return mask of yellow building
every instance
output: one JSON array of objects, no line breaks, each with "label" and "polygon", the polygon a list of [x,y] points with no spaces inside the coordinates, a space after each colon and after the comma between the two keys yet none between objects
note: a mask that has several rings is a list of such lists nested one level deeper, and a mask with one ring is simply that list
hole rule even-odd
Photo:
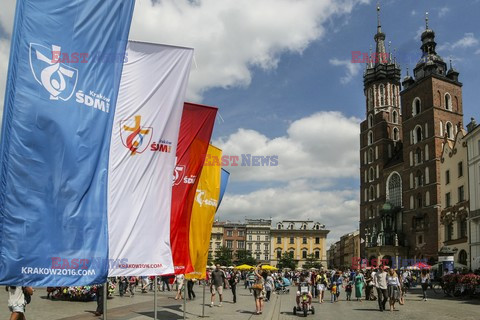
[{"label": "yellow building", "polygon": [[210,242],[209,253],[209,259],[211,260],[215,259],[215,251],[223,246],[224,224],[225,223],[221,222],[216,221],[213,225],[212,230]]},{"label": "yellow building", "polygon": [[305,263],[308,255],[313,254],[325,267],[327,266],[326,245],[326,238],[329,231],[325,229],[325,226],[317,222],[310,221],[284,220],[276,224],[271,230],[271,265],[276,266],[284,252],[289,252],[298,263],[299,268]]}]

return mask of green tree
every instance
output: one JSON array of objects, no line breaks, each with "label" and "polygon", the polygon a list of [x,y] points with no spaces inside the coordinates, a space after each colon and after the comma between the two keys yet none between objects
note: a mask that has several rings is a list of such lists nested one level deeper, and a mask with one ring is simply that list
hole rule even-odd
[{"label": "green tree", "polygon": [[284,252],[282,256],[279,260],[277,266],[277,268],[281,269],[288,268],[293,270],[296,269],[298,262],[298,261],[293,258],[293,253],[285,252]]},{"label": "green tree", "polygon": [[215,251],[215,258],[214,260],[215,264],[219,264],[222,266],[228,266],[232,265],[232,250],[226,247],[222,246]]},{"label": "green tree", "polygon": [[235,264],[238,265],[246,264],[249,265],[254,266],[258,263],[257,262],[255,258],[253,258],[251,251],[245,250],[237,250],[236,255]]},{"label": "green tree", "polygon": [[307,256],[305,263],[303,264],[303,268],[306,269],[314,268],[316,269],[320,269],[322,266],[321,261],[320,263],[319,259],[315,258],[315,256],[313,253],[308,255]]}]

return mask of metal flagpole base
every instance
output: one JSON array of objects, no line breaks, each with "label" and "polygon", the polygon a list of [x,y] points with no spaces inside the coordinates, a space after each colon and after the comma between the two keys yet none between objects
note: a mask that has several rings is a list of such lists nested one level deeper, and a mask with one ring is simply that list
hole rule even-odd
[{"label": "metal flagpole base", "polygon": [[202,313],[201,318],[205,318],[209,316],[205,316],[205,292],[206,284],[206,280],[204,280],[203,283],[203,298],[202,309]]},{"label": "metal flagpole base", "polygon": [[158,305],[157,298],[157,276],[155,276],[154,281],[154,320],[157,320],[157,315],[158,309],[157,311]]},{"label": "metal flagpole base", "polygon": [[108,290],[108,279],[107,277],[107,282],[104,284],[103,289],[103,315],[102,319],[105,320],[107,320],[107,308]]},{"label": "metal flagpole base", "polygon": [[183,288],[184,299],[183,304],[183,319],[185,320],[186,318],[186,292],[187,294],[186,285],[186,281],[187,283],[186,279],[184,279]]}]

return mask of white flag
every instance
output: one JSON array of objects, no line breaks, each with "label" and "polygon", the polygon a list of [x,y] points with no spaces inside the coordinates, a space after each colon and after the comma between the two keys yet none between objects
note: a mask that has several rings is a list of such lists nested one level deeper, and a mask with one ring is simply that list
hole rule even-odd
[{"label": "white flag", "polygon": [[110,276],[144,276],[174,273],[170,241],[170,220],[172,189],[172,174],[174,170],[177,143],[185,93],[194,49],[167,46],[129,41],[127,48],[120,86],[112,133],[110,153],[108,188],[109,275]]}]

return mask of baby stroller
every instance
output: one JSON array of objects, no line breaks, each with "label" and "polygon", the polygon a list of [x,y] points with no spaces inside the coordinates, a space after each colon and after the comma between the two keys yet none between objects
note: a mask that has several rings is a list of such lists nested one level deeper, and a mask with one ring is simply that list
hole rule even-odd
[{"label": "baby stroller", "polygon": [[287,287],[290,285],[290,281],[288,279],[284,278],[283,279],[283,280],[276,281],[275,284],[275,292],[278,294],[283,293],[281,294],[289,293],[290,289]]}]

